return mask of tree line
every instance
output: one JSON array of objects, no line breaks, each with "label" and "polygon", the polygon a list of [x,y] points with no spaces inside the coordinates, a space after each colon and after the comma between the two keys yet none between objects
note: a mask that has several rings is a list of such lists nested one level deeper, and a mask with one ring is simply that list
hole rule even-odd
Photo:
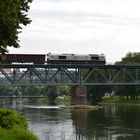
[{"label": "tree line", "polygon": [[0,89],[0,94],[1,98],[3,96],[43,96],[48,98],[50,104],[55,102],[55,99],[59,96],[69,95],[70,94],[69,91],[69,87],[67,86],[13,86],[7,85],[9,86],[1,86]]},{"label": "tree line", "polygon": [[[102,97],[105,96],[105,93],[110,93],[110,96],[113,90],[116,93],[113,95],[117,96],[120,96],[121,98],[129,100],[129,99],[138,100],[138,98],[140,94],[140,86],[138,85],[121,85],[117,86],[91,86],[87,87],[88,91],[88,100],[93,103],[99,101],[101,101]],[[138,52],[128,52],[125,57],[122,58],[121,61],[117,61],[115,64],[115,65],[118,64],[140,64],[140,53]],[[131,74],[134,75],[133,71],[130,70]],[[120,77],[117,77],[121,79],[122,78],[120,74]],[[126,79],[129,77],[125,76],[125,80]],[[140,74],[138,75],[139,77],[140,75]]]}]

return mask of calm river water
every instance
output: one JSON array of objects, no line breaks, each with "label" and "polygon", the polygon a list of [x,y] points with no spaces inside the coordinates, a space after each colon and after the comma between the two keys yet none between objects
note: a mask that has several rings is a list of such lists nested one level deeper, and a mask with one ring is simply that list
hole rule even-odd
[{"label": "calm river water", "polygon": [[23,104],[22,101],[17,103],[16,101],[0,101],[0,106],[3,107],[8,107],[15,108],[17,111],[26,116],[29,122],[29,126],[32,131],[38,136],[40,140],[140,140],[140,105],[102,105],[102,107],[98,110],[70,110],[63,108],[59,108],[59,106],[51,107],[47,106],[37,105],[32,104],[32,105]]}]

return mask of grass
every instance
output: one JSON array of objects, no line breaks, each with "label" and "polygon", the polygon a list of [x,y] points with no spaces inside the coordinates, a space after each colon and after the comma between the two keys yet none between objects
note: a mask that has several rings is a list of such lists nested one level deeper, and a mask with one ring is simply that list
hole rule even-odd
[{"label": "grass", "polygon": [[0,128],[0,140],[38,140],[37,136],[34,135],[31,131],[23,129],[19,127],[16,127],[12,129],[7,130],[9,129]]},{"label": "grass", "polygon": [[106,103],[127,103],[140,104],[140,100],[135,100],[137,99],[133,100],[135,99],[131,100],[130,98],[128,101],[127,97],[115,96],[106,96],[102,97],[102,98],[101,102]]},{"label": "grass", "polygon": [[28,130],[28,123],[25,117],[20,115],[21,114],[18,114],[15,110],[6,108],[0,108],[0,140],[38,140],[37,136],[32,133],[32,132]]},{"label": "grass", "polygon": [[121,96],[104,96],[103,98],[102,96],[102,101],[106,101],[106,102],[110,101],[108,102],[117,102],[123,100],[119,97]]}]

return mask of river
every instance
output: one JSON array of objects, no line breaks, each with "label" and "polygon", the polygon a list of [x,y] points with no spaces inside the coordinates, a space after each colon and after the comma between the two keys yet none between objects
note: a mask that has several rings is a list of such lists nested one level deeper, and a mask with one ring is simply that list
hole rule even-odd
[{"label": "river", "polygon": [[24,105],[22,101],[15,101],[1,100],[0,102],[0,106],[3,107],[8,107],[16,109],[20,114],[25,115],[29,122],[29,129],[35,133],[39,138],[41,140],[139,140],[140,138],[140,105],[134,105],[132,104],[126,105],[120,104],[122,105],[102,105],[100,109],[96,110],[78,110],[80,109],[75,110],[65,109],[64,107],[60,106],[53,106],[31,104],[25,104]]}]

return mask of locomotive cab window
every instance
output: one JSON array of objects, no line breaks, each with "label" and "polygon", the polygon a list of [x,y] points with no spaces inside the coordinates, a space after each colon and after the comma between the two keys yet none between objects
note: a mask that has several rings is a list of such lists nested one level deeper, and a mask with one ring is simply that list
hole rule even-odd
[{"label": "locomotive cab window", "polygon": [[99,57],[91,57],[91,60],[99,60]]},{"label": "locomotive cab window", "polygon": [[66,59],[66,56],[59,56],[59,59]]}]

